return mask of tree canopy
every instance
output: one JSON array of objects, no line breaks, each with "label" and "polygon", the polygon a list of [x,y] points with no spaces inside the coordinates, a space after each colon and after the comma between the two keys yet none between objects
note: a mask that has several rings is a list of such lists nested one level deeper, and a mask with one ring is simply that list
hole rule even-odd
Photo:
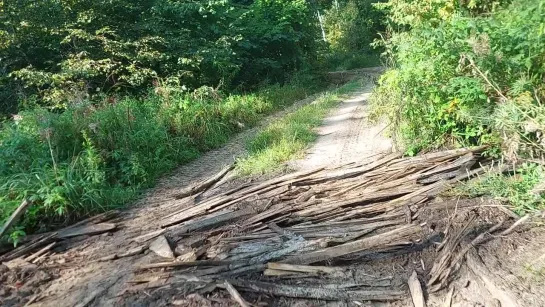
[{"label": "tree canopy", "polygon": [[63,107],[69,102],[85,99],[91,94],[120,91],[133,92],[144,89],[154,82],[163,82],[193,88],[203,85],[254,83],[265,78],[277,80],[285,78],[286,74],[315,58],[316,23],[309,5],[305,0],[257,0],[253,1],[205,0],[100,0],[96,1],[76,0],[52,0],[36,1],[15,0],[1,2],[0,31],[0,75],[4,108],[13,109],[17,100],[37,99],[48,106]]}]

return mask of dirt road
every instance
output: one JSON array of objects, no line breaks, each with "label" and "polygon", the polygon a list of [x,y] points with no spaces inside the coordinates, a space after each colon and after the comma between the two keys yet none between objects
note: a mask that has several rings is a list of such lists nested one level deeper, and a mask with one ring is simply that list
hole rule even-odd
[{"label": "dirt road", "polygon": [[[143,246],[135,238],[161,229],[161,220],[182,209],[197,207],[190,198],[178,200],[172,197],[188,186],[210,177],[239,156],[244,155],[244,140],[257,130],[253,129],[240,134],[224,147],[206,154],[199,159],[180,168],[164,179],[131,208],[123,212],[115,219],[107,222],[117,224],[116,231],[89,237],[77,237],[61,242],[39,264],[10,270],[0,265],[0,300],[2,306],[78,306],[234,306],[229,297],[221,296],[180,298],[177,289],[172,289],[160,279],[153,279],[157,272],[142,284],[136,283],[135,267],[162,260],[148,249],[129,257],[99,261],[102,257],[137,249]],[[543,231],[539,229],[494,240],[477,250],[470,267],[463,266],[451,286],[455,288],[452,306],[506,306],[515,300],[519,306],[544,306],[545,287],[535,280],[545,266],[545,243],[520,244],[537,236],[543,238]],[[303,160],[292,162],[293,166],[303,171],[322,166],[340,165],[374,156],[391,151],[391,141],[381,135],[385,125],[369,125],[366,120],[366,102],[373,85],[369,83],[339,106],[325,121],[319,131],[320,136]],[[408,208],[412,224],[432,233],[439,229],[452,233],[464,230],[469,216],[476,221],[463,235],[465,239],[475,236],[490,223],[514,218],[496,209],[498,203],[487,200],[445,200],[438,198],[422,207]],[[420,279],[426,279],[440,255],[430,242],[418,250],[408,242],[403,242],[404,248],[391,253],[367,254],[358,264],[349,266],[355,280],[375,276],[388,279],[392,285],[403,289],[412,272],[417,271]],[[413,306],[408,294],[402,299],[388,303],[374,302],[328,301],[276,298],[271,306],[362,306]],[[441,291],[425,295],[429,306],[442,306],[449,293],[447,287]],[[245,187],[244,182],[211,187],[205,196],[210,198],[232,186]],[[532,269],[531,274],[524,270],[521,264]],[[269,121],[291,110],[269,117]],[[293,106],[312,102],[307,100]],[[215,253],[207,249],[206,253]],[[403,176],[402,172],[394,175]]]},{"label": "dirt road", "polygon": [[[119,298],[132,274],[133,266],[143,263],[147,263],[155,256],[150,253],[114,261],[96,262],[99,258],[139,246],[130,239],[159,228],[158,221],[163,217],[188,205],[182,200],[176,200],[171,197],[186,187],[209,177],[226,165],[232,163],[236,158],[245,154],[245,140],[257,132],[258,127],[240,133],[222,148],[208,152],[198,159],[175,170],[171,175],[164,178],[129,209],[124,211],[114,222],[119,226],[117,231],[98,236],[69,240],[55,249],[55,253],[47,258],[46,270],[34,276],[15,292],[7,288],[0,295],[4,297],[3,306],[17,306],[31,298],[33,294],[37,295],[37,302],[32,306],[78,306],[81,302],[91,301],[93,306],[110,306],[120,303]],[[337,112],[346,112],[335,125],[341,129],[335,133],[345,134],[344,126],[348,124],[350,131],[344,138],[345,146],[337,142],[336,145],[351,149],[350,144],[354,144],[352,138],[364,121],[361,107],[365,101],[361,98],[369,96],[370,84],[363,94],[355,93],[354,98],[342,104]],[[313,102],[313,97],[296,103],[287,109],[267,118],[263,125],[294,110],[303,104]],[[356,151],[345,151],[342,158],[357,158]],[[5,280],[6,284],[17,280]],[[328,154],[335,156],[336,152],[332,151]],[[329,137],[325,135],[326,142]]]},{"label": "dirt road", "polygon": [[376,154],[390,152],[392,149],[392,141],[383,135],[387,123],[374,124],[369,123],[366,117],[368,106],[368,100],[372,92],[373,86],[373,82],[368,82],[359,91],[354,93],[351,98],[346,100],[327,117],[318,131],[319,137],[315,144],[309,149],[305,158],[299,161],[295,161],[296,168],[302,170],[325,166],[339,165],[345,163],[359,161]]}]

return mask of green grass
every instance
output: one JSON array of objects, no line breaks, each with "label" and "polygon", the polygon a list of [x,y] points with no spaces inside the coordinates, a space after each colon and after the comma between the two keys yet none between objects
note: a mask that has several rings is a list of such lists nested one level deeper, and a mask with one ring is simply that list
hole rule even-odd
[{"label": "green grass", "polygon": [[144,98],[127,97],[117,100],[91,101],[71,106],[61,113],[40,109],[20,113],[19,121],[5,122],[0,132],[0,224],[4,222],[24,199],[32,200],[33,204],[22,220],[10,233],[10,241],[16,241],[26,234],[58,227],[96,213],[126,205],[144,189],[152,186],[158,178],[175,167],[196,158],[202,153],[222,145],[234,134],[255,124],[266,115],[314,92],[318,88],[304,83],[292,83],[281,86],[272,85],[253,93],[234,95],[223,95],[206,88],[193,93],[187,93],[167,88],[157,88]]},{"label": "green grass", "polygon": [[491,173],[474,180],[469,181],[455,188],[447,194],[452,195],[474,197],[489,195],[508,204],[514,212],[520,215],[527,213],[545,209],[545,199],[542,189],[536,189],[538,184],[543,184],[545,179],[545,170],[543,166],[535,164],[528,164],[521,165],[515,172],[504,174]]},{"label": "green grass", "polygon": [[257,134],[253,139],[249,140],[247,147],[249,155],[246,157],[237,161],[237,170],[238,174],[243,176],[250,175],[262,174],[281,169],[282,165],[287,161],[301,157],[304,151],[310,144],[316,140],[317,136],[315,129],[321,124],[322,120],[328,113],[330,109],[338,104],[342,99],[342,95],[353,91],[360,87],[362,81],[353,81],[334,91],[324,93],[315,102],[303,106],[294,112],[270,124]]}]

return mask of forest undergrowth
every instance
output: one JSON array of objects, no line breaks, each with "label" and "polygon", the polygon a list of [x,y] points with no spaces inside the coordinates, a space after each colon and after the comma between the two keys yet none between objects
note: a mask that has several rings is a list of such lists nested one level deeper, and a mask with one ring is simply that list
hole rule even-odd
[{"label": "forest undergrowth", "polygon": [[391,0],[377,5],[387,14],[388,30],[382,38],[374,43],[385,47],[384,56],[391,68],[382,77],[371,101],[374,118],[387,117],[391,124],[389,133],[408,155],[441,148],[483,145],[488,146],[487,153],[491,158],[500,159],[510,168],[503,174],[492,174],[471,182],[459,191],[465,196],[490,195],[505,201],[518,213],[545,209],[544,187],[545,115],[545,1],[514,0],[474,1],[427,0],[409,1]]}]

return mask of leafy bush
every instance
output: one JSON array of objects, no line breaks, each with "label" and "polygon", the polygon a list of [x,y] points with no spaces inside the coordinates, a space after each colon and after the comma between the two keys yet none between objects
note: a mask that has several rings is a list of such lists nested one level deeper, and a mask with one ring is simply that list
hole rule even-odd
[{"label": "leafy bush", "polygon": [[338,0],[334,1],[326,1],[322,24],[326,43],[319,54],[320,62],[324,69],[329,70],[346,70],[374,66],[378,66],[380,62],[378,58],[378,52],[370,45],[374,40],[380,37],[378,33],[384,31],[384,25],[383,20],[385,16],[381,11],[373,7],[373,2],[382,2],[379,0],[365,0],[361,1],[347,0]]},{"label": "leafy bush", "polygon": [[[411,154],[444,146],[489,145],[488,153],[496,157],[502,155],[512,163],[523,161],[534,161],[545,156],[545,107],[542,102],[545,97],[545,39],[545,1],[504,0],[492,1],[470,1],[466,6],[464,1],[391,0],[378,6],[386,11],[389,21],[389,33],[381,43],[385,48],[385,55],[392,67],[381,79],[371,101],[373,117],[387,116],[391,122],[390,131],[402,149]],[[525,162],[516,172],[505,175],[493,174],[469,183],[458,190],[462,194],[472,196],[487,194],[509,201],[518,214],[544,207],[543,189],[535,190],[536,185],[542,185],[545,179],[543,166]]]},{"label": "leafy bush", "polygon": [[140,190],[153,184],[155,179],[180,163],[186,162],[196,157],[202,152],[221,145],[234,133],[257,122],[265,114],[306,96],[312,88],[298,84],[288,84],[284,86],[274,85],[251,94],[226,96],[212,88],[204,87],[191,92],[180,92],[167,86],[159,87],[141,99],[127,97],[119,100],[105,99],[98,102],[85,101],[70,106],[62,113],[54,112],[41,108],[20,113],[13,122],[6,122],[0,132],[0,223],[4,222],[24,198],[34,202],[25,217],[22,226],[13,232],[14,239],[25,232],[48,229],[81,217],[123,205],[137,194]]},{"label": "leafy bush", "polygon": [[545,1],[530,2],[518,0],[502,9],[499,1],[492,5],[487,2],[479,3],[470,10],[454,6],[448,1],[433,1],[433,6],[417,5],[423,2],[391,1],[382,6],[388,8],[391,24],[405,31],[393,33],[385,45],[394,65],[391,71],[384,75],[373,98],[375,115],[387,114],[393,123],[392,130],[403,147],[410,153],[446,145],[460,146],[482,144],[488,144],[498,147],[501,143],[510,155],[543,155],[543,125],[540,114],[544,111],[541,102],[545,94],[542,80],[545,76],[545,41],[543,37]]},{"label": "leafy bush", "polygon": [[384,26],[382,20],[384,16],[383,12],[374,8],[373,4],[376,0],[372,1],[368,0],[360,1],[349,0],[339,3],[339,0],[327,10],[324,15],[324,25],[327,41],[331,50],[339,52],[368,53],[372,50],[371,44],[378,36],[378,32],[384,31]]}]

